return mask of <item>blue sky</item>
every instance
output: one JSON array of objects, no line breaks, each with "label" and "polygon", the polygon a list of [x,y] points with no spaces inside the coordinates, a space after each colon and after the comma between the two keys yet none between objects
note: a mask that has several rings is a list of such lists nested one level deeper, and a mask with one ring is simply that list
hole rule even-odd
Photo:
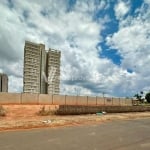
[{"label": "blue sky", "polygon": [[14,0],[2,0],[0,3],[0,17],[1,21],[0,26],[0,72],[6,72],[9,76],[9,92],[21,92],[23,84],[23,69],[24,41],[27,40],[38,43],[44,43],[47,49],[50,48],[61,50],[62,54],[61,61],[61,94],[67,94],[76,95],[77,93],[81,95],[102,95],[104,92],[106,96],[129,97],[140,91],[150,91],[150,69],[149,69],[150,53],[150,0],[69,0],[49,0],[45,1],[39,0],[26,1]]},{"label": "blue sky", "polygon": [[[118,31],[119,27],[119,20],[116,18],[114,8],[116,4],[115,1],[111,1],[110,3],[110,7],[106,10],[102,10],[100,11],[96,14],[96,18],[94,19],[101,18],[105,17],[105,15],[108,15],[110,19],[110,21],[105,23],[104,26],[105,24],[105,28],[101,33],[101,34],[105,39],[108,35],[113,34]],[[123,59],[121,55],[119,53],[118,54],[116,49],[110,48],[109,47],[106,42],[106,40],[102,41],[104,42],[99,43],[99,45],[102,49],[102,52],[100,53],[100,57],[105,57],[112,60],[116,65],[120,65],[121,64],[121,60]],[[130,1],[130,8],[131,6],[130,11],[129,11],[125,14],[124,18],[128,17],[129,15],[133,16],[137,14],[135,13],[136,9],[140,8],[143,2],[143,0],[132,0],[134,1]],[[129,1],[125,0],[127,1],[123,1],[127,3],[129,2]],[[127,69],[127,71],[129,70],[131,69]]]}]

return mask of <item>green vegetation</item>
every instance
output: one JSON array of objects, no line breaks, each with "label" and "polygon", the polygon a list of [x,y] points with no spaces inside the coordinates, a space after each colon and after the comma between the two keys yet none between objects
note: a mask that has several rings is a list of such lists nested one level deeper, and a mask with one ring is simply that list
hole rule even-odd
[{"label": "green vegetation", "polygon": [[[141,103],[139,104],[149,104],[150,102],[150,92],[149,92],[145,94],[144,93],[142,90],[141,92],[134,95],[134,96],[136,99],[137,100]],[[146,101],[145,102],[145,100],[146,100]]]},{"label": "green vegetation", "polygon": [[145,96],[145,98],[149,104],[150,102],[150,92],[148,92]]},{"label": "green vegetation", "polygon": [[144,94],[142,90],[141,92],[134,95],[134,97],[142,103],[144,102],[143,94]]}]

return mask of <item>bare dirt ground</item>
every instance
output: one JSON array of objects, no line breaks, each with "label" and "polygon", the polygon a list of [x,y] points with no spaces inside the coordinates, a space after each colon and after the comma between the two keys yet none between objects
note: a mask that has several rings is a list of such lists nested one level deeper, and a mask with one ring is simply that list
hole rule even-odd
[{"label": "bare dirt ground", "polygon": [[[8,130],[25,129],[37,128],[50,127],[56,127],[73,126],[89,124],[98,124],[109,121],[122,120],[134,119],[141,118],[149,117],[150,119],[150,112],[129,113],[118,113],[101,115],[92,114],[87,115],[61,116],[51,115],[45,116],[41,116],[37,115],[42,106],[43,105],[3,105],[3,106],[6,111],[6,116],[4,117],[0,117],[0,131]],[[55,109],[59,106],[45,106],[49,109]]]}]

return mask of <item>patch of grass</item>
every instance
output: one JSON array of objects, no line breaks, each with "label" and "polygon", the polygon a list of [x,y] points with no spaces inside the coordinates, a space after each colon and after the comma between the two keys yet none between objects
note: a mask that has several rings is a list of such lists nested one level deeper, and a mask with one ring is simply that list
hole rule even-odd
[{"label": "patch of grass", "polygon": [[44,105],[42,108],[41,106],[41,108],[37,114],[38,115],[42,116],[55,115],[56,113],[56,111],[50,109],[50,106],[49,109],[46,109]]},{"label": "patch of grass", "polygon": [[6,111],[3,106],[0,106],[0,116],[4,117],[5,115],[6,117]]}]

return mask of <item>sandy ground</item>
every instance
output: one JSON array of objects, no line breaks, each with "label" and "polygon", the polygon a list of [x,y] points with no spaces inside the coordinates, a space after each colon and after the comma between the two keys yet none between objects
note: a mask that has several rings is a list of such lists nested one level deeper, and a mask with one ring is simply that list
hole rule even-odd
[{"label": "sandy ground", "polygon": [[[63,116],[50,115],[46,116],[41,116],[37,115],[37,114],[42,107],[42,105],[5,105],[3,106],[6,111],[6,116],[4,117],[0,117],[0,131],[8,130],[25,129],[35,128],[52,127],[56,127],[73,126],[89,124],[98,124],[109,121],[122,120],[134,119],[141,118],[149,117],[150,119],[150,112],[130,113],[118,113],[101,115],[92,114],[86,115]],[[55,109],[59,106],[46,106],[48,110],[49,109]]]}]

